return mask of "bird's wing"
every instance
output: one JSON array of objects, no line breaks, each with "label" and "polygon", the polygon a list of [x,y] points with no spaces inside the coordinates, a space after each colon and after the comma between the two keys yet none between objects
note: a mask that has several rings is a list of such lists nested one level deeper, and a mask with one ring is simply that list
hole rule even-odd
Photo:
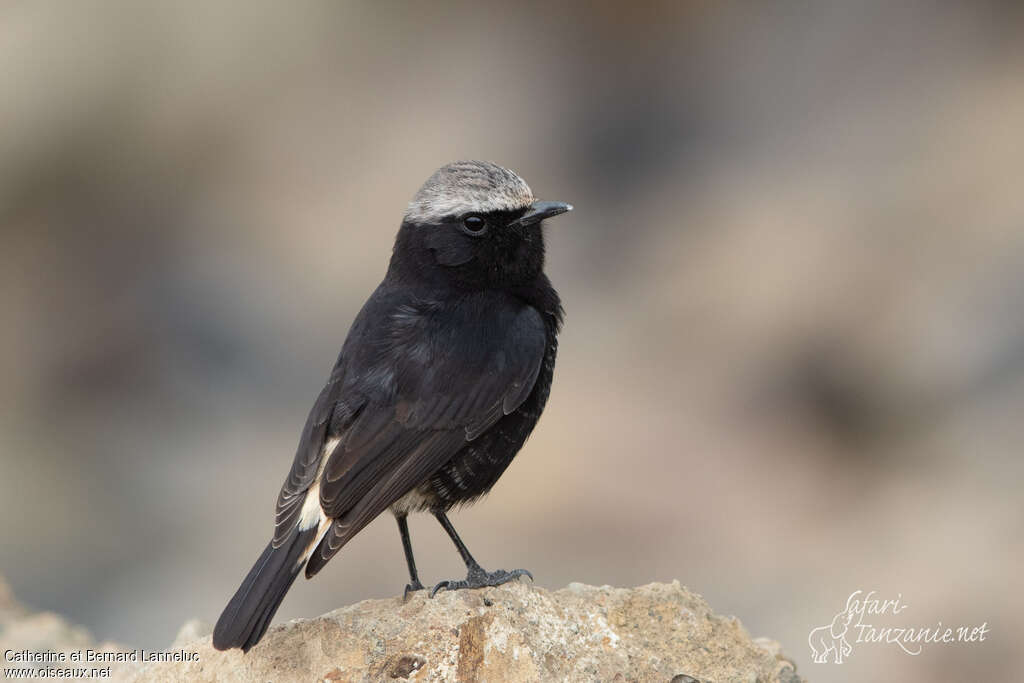
[{"label": "bird's wing", "polygon": [[355,352],[362,347],[376,312],[387,299],[381,286],[368,300],[355,319],[329,378],[310,411],[301,434],[291,469],[279,493],[275,511],[275,534],[272,542],[275,548],[285,542],[302,515],[307,494],[318,478],[327,460],[339,442],[336,435],[344,433],[367,399],[345,379],[357,374],[349,371],[354,361],[358,362],[361,355]]},{"label": "bird's wing", "polygon": [[339,362],[314,404],[305,424],[291,469],[279,493],[275,513],[275,526],[274,547],[279,547],[288,537],[302,513],[304,501],[309,490],[338,442],[328,438],[331,417],[337,412],[342,412],[340,397],[342,388],[343,365]]},{"label": "bird's wing", "polygon": [[301,513],[306,490],[317,483],[323,514],[334,521],[306,570],[311,575],[366,524],[433,473],[470,441],[478,437],[502,417],[518,408],[531,392],[542,363],[546,341],[545,328],[539,312],[529,306],[497,307],[471,321],[461,314],[450,316],[404,304],[372,318],[385,321],[360,332],[360,342],[343,351],[336,374],[324,389],[307,422],[293,468],[279,498],[278,520],[288,530]]}]

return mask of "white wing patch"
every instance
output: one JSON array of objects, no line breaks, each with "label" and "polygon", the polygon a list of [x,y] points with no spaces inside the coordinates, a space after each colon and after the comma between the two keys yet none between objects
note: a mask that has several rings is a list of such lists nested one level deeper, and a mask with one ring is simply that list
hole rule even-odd
[{"label": "white wing patch", "polygon": [[296,566],[300,567],[305,564],[312,552],[317,548],[332,525],[332,520],[321,514],[321,519],[319,528],[316,536],[296,562]]},{"label": "white wing patch", "polygon": [[325,518],[320,503],[320,483],[325,466],[340,441],[340,437],[330,438],[325,444],[317,473],[312,486],[307,490],[298,524],[299,530],[306,530],[319,525]]}]

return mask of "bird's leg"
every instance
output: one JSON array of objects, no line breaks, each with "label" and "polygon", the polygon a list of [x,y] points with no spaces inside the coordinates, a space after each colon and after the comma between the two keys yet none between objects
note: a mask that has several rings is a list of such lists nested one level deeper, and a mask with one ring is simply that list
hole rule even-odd
[{"label": "bird's leg", "polygon": [[512,571],[498,570],[491,572],[486,572],[472,556],[443,511],[433,511],[434,515],[453,541],[467,567],[467,577],[463,580],[453,580],[443,581],[435,585],[429,594],[432,598],[440,589],[452,590],[498,586],[524,575],[533,580],[533,575],[526,569],[517,569]]},{"label": "bird's leg", "polygon": [[406,585],[403,596],[403,601],[407,599],[410,592],[423,590],[424,586],[420,582],[413,554],[407,521],[407,515],[396,516],[408,569],[410,576],[410,583]]}]

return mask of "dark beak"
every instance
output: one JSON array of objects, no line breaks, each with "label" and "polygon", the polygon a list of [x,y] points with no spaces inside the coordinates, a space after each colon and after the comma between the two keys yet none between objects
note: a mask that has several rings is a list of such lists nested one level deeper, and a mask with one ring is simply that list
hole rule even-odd
[{"label": "dark beak", "polygon": [[552,201],[535,201],[527,210],[525,214],[511,224],[510,227],[523,227],[535,224],[545,219],[574,210],[573,206],[567,203]]}]

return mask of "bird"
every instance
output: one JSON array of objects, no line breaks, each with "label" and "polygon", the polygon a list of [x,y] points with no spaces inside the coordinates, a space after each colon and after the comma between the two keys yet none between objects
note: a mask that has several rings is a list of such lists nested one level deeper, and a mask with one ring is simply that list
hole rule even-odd
[{"label": "bird", "polygon": [[454,507],[477,501],[495,485],[536,425],[549,397],[564,312],[560,299],[545,272],[544,220],[573,210],[571,203],[537,200],[527,183],[514,171],[487,161],[458,161],[438,168],[411,198],[400,224],[385,277],[355,317],[333,368],[304,425],[293,462],[276,502],[274,535],[218,619],[211,639],[215,648],[249,650],[260,641],[290,587],[301,572],[310,579],[363,528],[388,509],[396,519],[410,579],[403,597],[424,589],[416,567],[407,520],[409,513],[427,512],[436,517],[466,564],[467,577],[438,582],[429,593],[500,585],[531,573],[526,569],[485,571],[469,551],[446,515]]}]

